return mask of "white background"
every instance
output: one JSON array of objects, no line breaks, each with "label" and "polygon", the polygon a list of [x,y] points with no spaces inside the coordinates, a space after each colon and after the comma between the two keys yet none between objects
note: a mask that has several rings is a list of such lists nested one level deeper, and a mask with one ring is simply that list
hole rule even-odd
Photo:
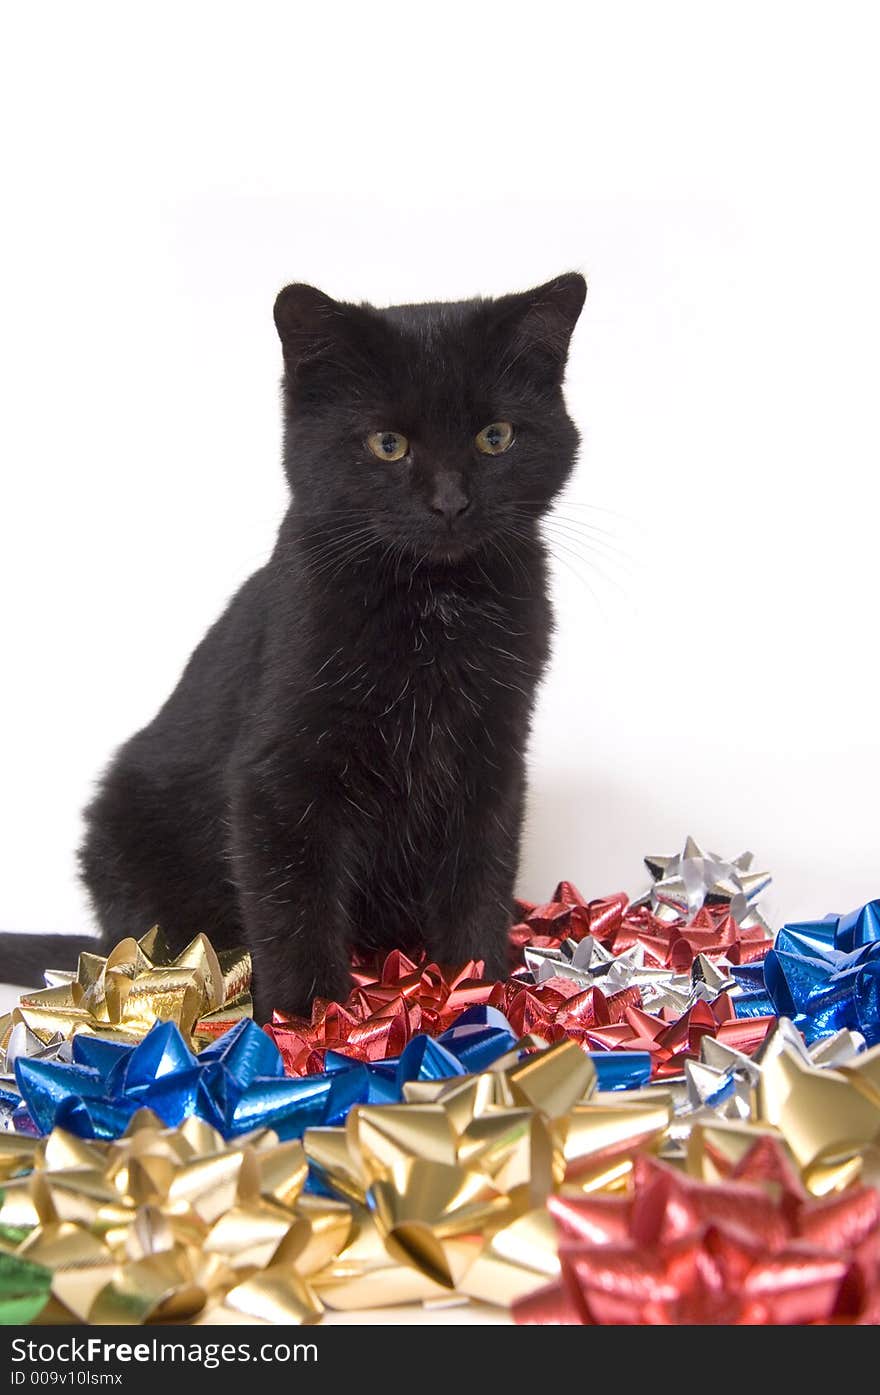
[{"label": "white background", "polygon": [[568,400],[585,436],[579,475],[560,513],[556,657],[537,713],[521,891],[540,899],[566,874],[592,894],[644,887],[643,853],[677,850],[688,831],[729,857],[748,845],[777,876],[769,910],[773,920],[850,908],[880,891],[877,593],[880,281],[877,152],[879,105],[871,4],[404,4],[102,4],[5,5],[0,100],[4,142],[0,274],[3,679],[1,688],[0,925],[9,929],[82,929],[89,915],[73,874],[80,807],[111,748],[153,715],[202,632],[246,574],[266,556],[285,502],[279,463],[278,350],[270,315],[274,294],[288,279],[312,280],[336,296],[383,302],[508,291],[579,266],[591,289],[570,362]]}]

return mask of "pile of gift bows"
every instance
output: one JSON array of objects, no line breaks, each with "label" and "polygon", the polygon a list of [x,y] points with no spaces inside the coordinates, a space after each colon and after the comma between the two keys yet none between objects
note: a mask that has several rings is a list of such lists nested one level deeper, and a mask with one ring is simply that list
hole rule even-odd
[{"label": "pile of gift bows", "polygon": [[773,937],[758,906],[770,876],[752,870],[749,854],[728,863],[689,840],[678,857],[646,859],[654,884],[639,902],[620,895],[590,900],[565,881],[545,904],[520,903],[507,980],[487,981],[479,963],[444,967],[391,954],[381,963],[354,963],[352,994],[344,1004],[317,1000],[308,1021],[278,1014],[263,1030],[251,1018],[248,957],[243,951],[217,955],[204,935],[172,957],[157,930],[118,945],[107,958],[84,954],[75,973],[53,972],[0,1023],[0,1309],[2,1322],[314,1322],[325,1312],[458,1302],[502,1307],[522,1323],[876,1323],[880,1310],[880,901],[847,915],[785,926]]}]

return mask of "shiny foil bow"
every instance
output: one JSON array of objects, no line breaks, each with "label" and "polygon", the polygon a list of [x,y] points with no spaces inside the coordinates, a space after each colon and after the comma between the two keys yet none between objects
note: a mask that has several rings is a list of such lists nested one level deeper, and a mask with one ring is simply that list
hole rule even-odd
[{"label": "shiny foil bow", "polygon": [[[701,951],[693,961],[688,972],[681,972],[652,962],[642,944],[638,943],[614,955],[591,935],[579,941],[566,939],[557,946],[525,946],[524,957],[529,974],[536,984],[560,977],[581,988],[598,987],[606,998],[631,988],[637,988],[641,1005],[655,1013],[667,1008],[680,1015],[699,1000],[710,1002],[723,992],[738,988],[728,963],[724,958],[714,961]],[[516,975],[519,982],[526,982],[526,975]]]},{"label": "shiny foil bow", "polygon": [[756,1050],[776,1020],[770,1016],[738,1018],[730,994],[723,992],[707,1000],[700,998],[680,1016],[674,1009],[662,1008],[657,1014],[643,1010],[639,989],[631,987],[607,997],[597,985],[582,990],[572,978],[555,976],[533,986],[514,979],[496,986],[491,1001],[504,1012],[515,1032],[538,1034],[553,1043],[568,1038],[595,1052],[647,1052],[652,1076],[661,1079],[681,1075],[687,1061],[699,1058],[702,1039],[709,1035],[747,1055]]},{"label": "shiny foil bow", "polygon": [[469,1008],[487,1003],[494,984],[482,977],[483,961],[472,961],[446,972],[436,963],[418,964],[400,951],[392,951],[379,966],[358,961],[354,967],[355,987],[345,1005],[316,998],[309,1020],[276,1012],[267,1030],[281,1052],[289,1075],[313,1074],[323,1070],[327,1051],[340,1052],[358,1061],[373,1062],[398,1056],[417,1033],[438,1036]]},{"label": "shiny foil bow", "polygon": [[861,1186],[822,1201],[809,1198],[778,1145],[772,1140],[751,1147],[723,1183],[695,1180],[654,1159],[639,1157],[622,1195],[554,1195],[547,1202],[559,1230],[561,1279],[515,1303],[514,1314],[518,1323],[685,1325],[856,1323],[874,1324],[880,1321],[880,1192]]},{"label": "shiny foil bow", "polygon": [[442,1034],[465,1011],[487,1005],[503,1011],[515,1035],[538,1034],[552,1042],[570,1038],[595,1051],[649,1052],[653,1073],[668,1076],[681,1073],[684,1061],[698,1057],[701,1037],[709,1030],[743,1050],[754,1050],[772,1021],[769,1012],[741,1026],[726,990],[737,988],[730,965],[755,964],[771,943],[758,925],[738,925],[725,906],[703,907],[692,920],[661,921],[645,906],[631,907],[623,894],[588,903],[572,882],[561,882],[547,904],[518,903],[522,919],[511,931],[512,976],[495,984],[483,978],[479,960],[449,970],[433,963],[420,964],[396,950],[380,964],[355,964],[355,987],[344,1005],[317,999],[308,1020],[276,1013],[268,1029],[291,1075],[310,1075],[322,1071],[328,1051],[371,1064],[395,1058],[418,1033]]},{"label": "shiny foil bow", "polygon": [[[167,1129],[146,1109],[134,1116],[124,1137],[112,1143],[86,1141],[60,1128],[40,1142],[0,1137],[0,1169],[6,1173],[0,1205],[0,1320],[131,1324],[153,1321],[304,1323],[319,1320],[323,1308],[307,1279],[348,1242],[352,1224],[350,1208],[334,1201],[301,1194],[308,1170],[300,1142],[281,1143],[270,1130],[255,1131],[230,1146],[204,1122],[189,1118],[180,1128]],[[28,1175],[15,1175],[28,1163],[34,1168]]]},{"label": "shiny foil bow", "polygon": [[[205,1120],[229,1139],[258,1127],[271,1127],[285,1140],[298,1137],[310,1126],[341,1123],[355,1104],[399,1102],[407,1082],[455,1077],[489,1064],[519,1046],[506,1020],[492,1008],[473,1008],[436,1041],[422,1034],[411,1041],[399,1058],[367,1064],[327,1052],[324,1071],[305,1078],[285,1076],[283,1060],[273,1041],[246,1018],[195,1057],[173,1023],[157,1023],[137,1046],[81,1035],[74,1037],[72,1062],[19,1057],[14,1070],[23,1101],[14,1117],[19,1129],[45,1133],[58,1125],[83,1138],[117,1138],[137,1111],[148,1106],[166,1125],[173,1126],[192,1116]],[[606,1088],[627,1088],[647,1081],[651,1063],[643,1053],[625,1053],[592,1067]],[[546,1043],[526,1042],[523,1049],[533,1050]]]},{"label": "shiny foil bow", "polygon": [[683,915],[692,916],[703,907],[724,907],[737,925],[769,935],[769,927],[757,908],[757,900],[773,879],[768,872],[751,871],[753,855],[746,851],[730,862],[702,849],[689,835],[682,853],[674,856],[646,856],[645,862],[654,880],[648,899],[660,919],[673,919]]},{"label": "shiny foil bow", "polygon": [[[135,1319],[197,1315],[199,1321],[222,1320],[233,1312],[267,1320],[311,1320],[319,1304],[348,1309],[462,1296],[509,1305],[562,1278],[565,1282],[520,1311],[521,1320],[583,1320],[570,1268],[561,1267],[550,1213],[577,1200],[625,1202],[634,1216],[646,1156],[675,1159],[678,1178],[708,1185],[696,1232],[675,1233],[687,1284],[668,1265],[667,1231],[693,1215],[676,1191],[663,1192],[666,1220],[656,1245],[626,1237],[630,1297],[648,1302],[659,1270],[665,1275],[660,1316],[619,1317],[613,1320],[696,1321],[705,1308],[704,1278],[713,1294],[731,1278],[729,1250],[720,1259],[706,1228],[752,1212],[754,1183],[768,1186],[775,1205],[782,1187],[799,1217],[810,1215],[808,1192],[828,1202],[826,1237],[838,1246],[824,1313],[834,1321],[869,1320],[867,1308],[847,1308],[841,1296],[864,1277],[853,1260],[853,1211],[829,1203],[850,1198],[860,1175],[874,1181],[880,1122],[880,1049],[859,1053],[859,1040],[844,1032],[807,1050],[792,1025],[782,1022],[752,1059],[706,1035],[685,1084],[609,1093],[600,1089],[596,1060],[569,1040],[550,1048],[526,1039],[484,1065],[490,1034],[501,1030],[488,1009],[476,1009],[459,1029],[459,1050],[473,1065],[454,1074],[446,1047],[423,1036],[410,1044],[395,1067],[398,1103],[357,1103],[352,1100],[351,1076],[372,1073],[364,1063],[345,1062],[334,1074],[351,1078],[337,1101],[346,1125],[308,1127],[302,1144],[318,1196],[301,1195],[286,1182],[284,1194],[258,1196],[295,1214],[262,1218],[224,1190],[224,1159],[266,1146],[299,1149],[264,1130],[240,1135],[224,1148],[217,1133],[195,1117],[171,1132],[143,1111],[129,1121],[126,1139],[144,1131],[187,1142],[198,1165],[186,1181],[167,1181],[178,1163],[158,1161],[151,1143],[147,1171],[158,1200],[135,1190],[129,1174],[122,1217],[97,1186],[87,1161],[127,1145],[86,1142],[58,1129],[46,1140],[0,1134],[0,1186],[6,1177],[0,1236],[9,1264],[0,1270],[0,1287],[23,1312],[46,1294],[47,1272],[61,1316],[116,1321],[122,1294]],[[238,1076],[258,1083],[272,1043],[249,1023],[224,1038]],[[73,1223],[111,1249],[126,1227],[125,1272],[103,1277],[107,1256],[75,1233],[86,1259],[78,1265],[65,1245],[53,1252],[57,1224]],[[768,1255],[756,1257],[750,1292],[772,1279],[780,1253],[790,1276],[790,1253],[765,1243]],[[201,1228],[174,1230],[179,1208],[205,1181]],[[765,1321],[775,1321],[802,1301],[799,1281],[772,1293]],[[230,1253],[240,1244],[247,1259],[246,1296],[229,1279]],[[40,1168],[64,1172],[50,1190],[54,1211],[43,1210]],[[251,1270],[254,1243],[266,1236],[266,1275]],[[150,1215],[130,1216],[153,1204],[173,1228],[170,1241]],[[175,1039],[167,1024],[147,1038],[154,1052]],[[214,1289],[207,1261],[220,1250],[223,1275]],[[138,1241],[145,1225],[150,1256],[162,1252],[159,1275]],[[234,1235],[212,1231],[232,1206]],[[303,1090],[316,1082],[276,1075],[274,1081]],[[787,1237],[797,1249],[808,1235],[800,1221]],[[324,1248],[302,1249],[304,1212],[309,1235]],[[589,1298],[588,1321],[611,1321]],[[380,1081],[389,1063],[375,1063],[372,1077]],[[67,1293],[65,1273],[75,1280],[75,1302]],[[50,1306],[41,1320],[60,1317]]]},{"label": "shiny foil bow", "polygon": [[751,992],[750,1001],[761,1006],[762,987],[772,1008],[780,1015],[790,1017],[809,1041],[845,1028],[860,1032],[870,1046],[880,1041],[880,900],[872,901],[846,916],[828,915],[823,920],[784,925],[764,963],[763,986],[757,976],[742,983]]},{"label": "shiny foil bow", "polygon": [[731,964],[749,963],[764,956],[772,943],[763,919],[748,914],[738,921],[731,908],[733,902],[708,896],[692,911],[685,902],[679,910],[659,903],[652,910],[649,898],[632,903],[623,892],[588,902],[572,882],[562,881],[549,902],[539,905],[519,901],[520,920],[511,931],[513,945],[520,951],[558,946],[567,939],[577,942],[589,936],[616,957],[639,946],[644,953],[644,964],[688,974],[700,954],[712,960],[722,959]]},{"label": "shiny foil bow", "polygon": [[842,1191],[860,1180],[877,1186],[880,1174],[880,1047],[864,1052],[861,1036],[844,1031],[806,1047],[800,1034],[787,1019],[782,1019],[751,1059],[707,1036],[701,1044],[701,1062],[687,1062],[684,1082],[672,1084],[675,1112],[661,1155],[709,1181],[730,1176],[744,1155],[758,1142],[775,1141],[806,1190],[817,1198]]},{"label": "shiny foil bow", "polygon": [[[147,1106],[169,1127],[195,1116],[207,1122],[223,1136],[230,1139],[258,1127],[273,1127],[285,1141],[299,1136],[308,1125],[341,1121],[353,1103],[400,1098],[396,1067],[368,1069],[343,1057],[329,1062],[329,1070],[308,1079],[287,1078],[277,1047],[250,1019],[245,1019],[195,1056],[174,1023],[156,1023],[137,1046],[81,1035],[74,1037],[72,1063],[19,1057],[14,1065],[23,1105],[37,1132],[45,1133],[58,1125],[83,1138],[115,1138],[124,1132],[134,1113]],[[417,1060],[418,1045],[403,1067],[418,1075],[427,1057],[441,1054],[444,1073],[463,1073],[464,1067],[434,1042]],[[514,1038],[505,1033],[499,1049],[507,1049]]]},{"label": "shiny foil bow", "polygon": [[12,1013],[0,1020],[0,1071],[10,1071],[17,1056],[57,1056],[61,1044],[84,1033],[112,1041],[135,1043],[159,1020],[174,1022],[194,1050],[220,1036],[241,1019],[252,1016],[250,956],[242,948],[217,954],[204,934],[196,936],[179,955],[172,956],[157,926],[139,940],[123,939],[107,957],[82,952],[76,973],[48,970],[46,988],[24,993]]},{"label": "shiny foil bow", "polygon": [[[7,1176],[0,1216],[0,1238],[12,1266],[15,1301],[36,1303],[50,1275],[52,1300],[42,1321],[231,1320],[236,1313],[260,1321],[311,1321],[319,1315],[321,1303],[345,1309],[468,1295],[504,1305],[557,1275],[556,1238],[543,1202],[563,1181],[587,1190],[622,1183],[638,1150],[658,1148],[671,1117],[671,1102],[662,1092],[602,1093],[592,1060],[571,1042],[525,1056],[517,1048],[481,1072],[437,1079],[436,1043],[428,1042],[424,1054],[432,1067],[404,1084],[406,1104],[353,1107],[345,1127],[309,1128],[303,1142],[282,1143],[273,1131],[256,1130],[227,1145],[208,1124],[192,1118],[170,1131],[146,1109],[134,1115],[123,1138],[114,1142],[86,1141],[60,1128],[41,1141],[9,1134],[0,1140],[0,1176]],[[302,1194],[307,1160],[322,1195]]]},{"label": "shiny foil bow", "polygon": [[411,1082],[405,1086],[405,1105],[353,1108],[344,1130],[312,1128],[304,1136],[305,1153],[323,1188],[354,1205],[359,1225],[355,1239],[312,1282],[326,1305],[346,1309],[448,1297],[451,1292],[506,1305],[558,1273],[555,1239],[544,1204],[549,1193],[563,1182],[590,1189],[619,1184],[631,1170],[637,1150],[658,1148],[671,1117],[671,1102],[661,1091],[608,1094],[598,1091],[594,1063],[577,1046],[567,1042],[521,1060],[515,1052],[488,1071],[451,1080]]}]

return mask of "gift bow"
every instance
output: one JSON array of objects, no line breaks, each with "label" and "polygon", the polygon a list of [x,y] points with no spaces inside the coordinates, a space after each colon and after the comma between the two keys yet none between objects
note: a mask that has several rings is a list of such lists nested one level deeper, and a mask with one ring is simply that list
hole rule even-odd
[{"label": "gift bow", "polygon": [[[572,1197],[628,1199],[644,1155],[676,1156],[680,1170],[713,1186],[719,1217],[737,1215],[755,1176],[804,1199],[808,1190],[831,1201],[848,1197],[880,1134],[880,1050],[853,1056],[851,1043],[842,1041],[829,1069],[809,1057],[790,1025],[776,1030],[753,1061],[718,1043],[708,1055],[725,1073],[746,1072],[755,1102],[749,1119],[723,1117],[723,1088],[706,1088],[697,1111],[673,1113],[673,1093],[659,1088],[610,1093],[600,1090],[595,1060],[569,1041],[544,1050],[524,1041],[475,1071],[450,1074],[444,1047],[425,1038],[411,1044],[422,1058],[407,1062],[401,1104],[354,1104],[344,1125],[307,1128],[301,1153],[265,1130],[238,1136],[225,1148],[211,1126],[192,1118],[171,1132],[143,1112],[135,1116],[121,1145],[83,1141],[59,1129],[46,1140],[0,1134],[0,1177],[11,1178],[0,1217],[0,1257],[5,1242],[7,1270],[0,1263],[0,1294],[9,1291],[19,1313],[36,1304],[48,1270],[56,1299],[90,1320],[115,1320],[132,1285],[145,1291],[131,1309],[133,1319],[201,1311],[252,1313],[257,1320],[310,1320],[321,1304],[346,1309],[449,1297],[450,1292],[507,1305],[559,1278],[556,1235],[547,1210]],[[109,1262],[77,1233],[83,1254],[72,1307],[47,1242],[59,1233],[44,1228],[70,1221],[112,1248],[116,1225],[147,1227],[151,1255],[173,1249],[173,1258],[109,1275],[98,1291],[80,1285],[85,1267]],[[213,1227],[231,1206],[233,1233],[198,1234],[197,1254],[185,1254],[186,1236],[173,1228],[170,1237],[151,1213],[132,1224],[130,1212],[154,1205],[161,1213],[198,1192],[201,1223]],[[92,1162],[116,1148],[128,1159],[122,1220],[96,1184]],[[233,1162],[243,1186],[232,1197],[225,1159],[257,1150],[261,1178],[274,1177],[270,1158],[288,1159],[280,1185],[254,1189],[252,1163]],[[629,1255],[630,1274],[644,1292],[655,1281],[658,1257]],[[261,1034],[254,1027],[236,1029],[237,1051],[259,1070]],[[475,1021],[466,1029],[474,1062],[485,1052],[486,1024]],[[683,1264],[704,1264],[703,1235],[688,1238]],[[308,1163],[318,1197],[300,1194],[296,1160]],[[129,1144],[126,1140],[149,1128],[162,1135],[161,1147]],[[68,1248],[56,1251],[65,1272],[78,1270]],[[316,1228],[325,1238],[322,1250],[302,1247]],[[212,1289],[214,1271],[203,1266],[220,1252],[221,1275]],[[55,1171],[49,1212],[40,1200]],[[822,1212],[849,1225],[849,1210]],[[130,1258],[137,1267],[148,1257],[136,1245]],[[831,1277],[839,1293],[842,1272],[838,1264]],[[36,1161],[31,1180],[16,1175]],[[241,1246],[242,1267],[229,1262]],[[276,1079],[302,1089],[310,1082]],[[265,1215],[263,1203],[286,1213]],[[246,1287],[229,1280],[232,1267]]]},{"label": "gift bow", "polygon": [[84,1033],[114,1041],[133,1043],[142,1038],[157,1020],[173,1022],[195,1050],[218,1037],[239,1021],[252,1016],[250,955],[242,948],[216,953],[205,935],[197,935],[178,955],[172,956],[158,926],[138,940],[124,939],[106,957],[81,952],[76,973],[49,970],[46,976],[51,986],[23,994],[13,1012],[0,1025],[1,1055],[7,1055],[16,1027],[29,1037],[37,1050]]},{"label": "gift bow", "polygon": [[830,915],[821,920],[784,925],[764,963],[764,984],[776,1013],[791,1018],[809,1041],[842,1028],[858,1030],[870,1046],[880,1041],[880,900],[874,900],[846,916]]},{"label": "gift bow", "polygon": [[[309,1125],[341,1123],[355,1104],[400,1101],[406,1081],[459,1076],[484,1066],[513,1050],[515,1055],[545,1047],[545,1041],[516,1039],[503,1015],[490,1008],[472,1008],[436,1041],[421,1034],[412,1040],[399,1058],[366,1064],[328,1052],[325,1072],[302,1078],[285,1076],[282,1057],[271,1038],[246,1018],[194,1056],[173,1022],[156,1023],[137,1046],[83,1034],[74,1036],[71,1062],[18,1057],[14,1067],[23,1102],[12,1116],[19,1128],[45,1133],[58,1124],[86,1139],[119,1137],[138,1108],[148,1107],[170,1127],[193,1115],[204,1119],[229,1139],[258,1127],[272,1127],[284,1140],[300,1136]],[[643,1052],[604,1054],[594,1067],[606,1089],[627,1088],[647,1081],[651,1059]]]},{"label": "gift bow", "polygon": [[405,1302],[457,1293],[495,1303],[508,1303],[544,1282],[557,1271],[554,1239],[544,1204],[552,1189],[564,1182],[592,1188],[620,1185],[638,1149],[658,1147],[671,1118],[671,1100],[661,1092],[600,1093],[594,1063],[572,1043],[566,1042],[524,1059],[500,1059],[490,1071],[443,1081],[416,1081],[404,1086],[406,1103],[396,1106],[358,1106],[350,1112],[345,1129],[309,1129],[302,1140],[314,1175],[331,1194],[348,1199],[369,1222],[360,1238],[314,1279],[316,1291],[329,1306],[344,1308]]},{"label": "gift bow", "polygon": [[737,1167],[754,1144],[773,1142],[784,1154],[806,1191],[819,1198],[843,1191],[861,1180],[875,1186],[880,1179],[880,1047],[860,1051],[861,1039],[845,1030],[808,1047],[790,1021],[782,1019],[751,1059],[710,1038],[703,1039],[703,1061],[687,1066],[687,1100],[676,1100],[676,1117],[662,1155],[710,1181],[736,1175]]},{"label": "gift bow", "polygon": [[[49,1272],[56,1318],[101,1322],[222,1318],[231,1311],[264,1321],[312,1321],[325,1303],[342,1308],[445,1296],[452,1290],[503,1304],[556,1274],[555,1239],[543,1204],[550,1191],[565,1179],[586,1188],[618,1184],[630,1168],[635,1150],[658,1146],[671,1117],[671,1101],[660,1092],[599,1093],[594,1062],[570,1042],[523,1058],[515,1049],[483,1072],[439,1079],[429,1071],[405,1083],[406,1104],[354,1107],[345,1126],[308,1129],[305,1143],[280,1141],[272,1130],[256,1130],[228,1144],[206,1122],[192,1118],[169,1130],[147,1109],[135,1115],[117,1142],[84,1140],[59,1127],[41,1141],[16,1136],[0,1154],[0,1165],[9,1176],[0,1213],[0,1234],[24,1278]],[[307,1163],[327,1196],[302,1195]],[[14,1175],[30,1162],[31,1176]]]},{"label": "gift bow", "polygon": [[[230,1146],[206,1123],[190,1118],[178,1129],[168,1129],[147,1109],[131,1120],[125,1136],[113,1142],[86,1141],[60,1128],[33,1146],[32,1173],[6,1181],[0,1206],[0,1257],[20,1293],[30,1283],[32,1298],[52,1296],[44,1320],[123,1324],[211,1317],[215,1321],[232,1320],[237,1313],[257,1322],[303,1323],[319,1320],[322,1308],[307,1278],[347,1243],[352,1223],[348,1206],[301,1193],[308,1169],[300,1142],[281,1143],[270,1130],[257,1130]],[[0,1315],[14,1321],[15,1307]]]},{"label": "gift bow", "polygon": [[342,1052],[357,1061],[373,1062],[399,1055],[414,1036],[422,1033],[437,1035],[447,1029],[467,1008],[487,1004],[494,984],[482,977],[482,961],[470,961],[449,971],[434,963],[418,964],[400,951],[392,951],[379,966],[354,965],[355,986],[344,1004],[316,998],[310,1018],[300,1018],[276,1011],[267,1030],[281,1052],[287,1072],[295,1076],[323,1071],[326,1052]]},{"label": "gift bow", "polygon": [[568,937],[576,942],[590,936],[616,957],[640,946],[649,964],[674,969],[677,973],[688,972],[699,954],[733,963],[747,963],[762,958],[772,942],[764,922],[750,916],[742,923],[732,914],[729,902],[721,898],[689,910],[685,901],[676,911],[666,907],[663,919],[644,899],[632,903],[624,892],[588,901],[572,882],[564,881],[558,885],[550,901],[539,905],[522,901],[517,904],[521,919],[511,930],[512,943],[519,949],[553,947]]},{"label": "gift bow", "polygon": [[652,1158],[637,1158],[626,1193],[618,1196],[552,1196],[548,1204],[559,1231],[561,1278],[515,1303],[514,1314],[519,1323],[678,1325],[851,1323],[876,1324],[880,1319],[880,1192],[860,1186],[821,1201],[808,1197],[776,1140],[754,1144],[723,1183],[691,1178]]}]

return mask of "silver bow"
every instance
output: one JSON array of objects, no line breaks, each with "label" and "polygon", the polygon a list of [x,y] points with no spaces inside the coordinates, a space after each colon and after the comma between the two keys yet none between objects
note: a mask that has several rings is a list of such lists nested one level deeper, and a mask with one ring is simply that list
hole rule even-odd
[{"label": "silver bow", "polygon": [[661,920],[670,921],[683,916],[690,919],[704,906],[725,906],[738,925],[748,928],[759,926],[769,935],[771,929],[754,904],[772,880],[771,873],[750,871],[754,855],[745,851],[730,863],[713,852],[704,851],[689,835],[682,854],[666,856],[647,856],[644,860],[654,880],[651,891],[635,905],[650,905],[654,914]]}]

